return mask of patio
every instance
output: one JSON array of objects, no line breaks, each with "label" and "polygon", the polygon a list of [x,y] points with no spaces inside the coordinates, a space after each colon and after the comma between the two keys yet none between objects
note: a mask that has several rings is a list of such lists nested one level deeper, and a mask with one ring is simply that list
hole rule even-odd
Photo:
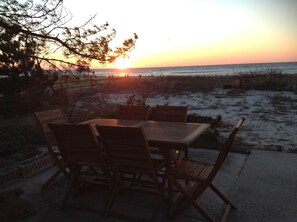
[{"label": "patio", "polygon": [[[296,154],[259,150],[253,150],[250,154],[230,153],[220,171],[215,179],[215,183],[236,205],[238,209],[230,212],[228,221],[296,221],[297,203],[297,179]],[[11,206],[6,204],[6,211],[1,211],[0,214],[7,213],[11,215],[11,221],[26,221],[30,222],[41,221],[69,222],[76,221],[123,221],[115,215],[106,219],[102,218],[99,214],[68,208],[60,210],[61,202],[67,186],[66,182],[63,180],[46,188],[42,188],[42,184],[54,170],[54,166],[47,169],[37,174],[19,182],[3,188],[1,192],[7,190],[20,189],[24,191],[16,203],[10,202]],[[139,195],[131,195],[126,193],[119,195],[120,201],[115,206],[114,211],[118,213],[130,211],[135,216],[139,215],[143,216],[146,212],[143,208],[132,204],[135,198],[139,198]],[[223,210],[223,203],[211,192],[206,191],[199,200],[206,209],[217,219],[221,216],[220,214]],[[206,160],[210,161],[214,160],[218,152],[209,150],[196,150],[190,149],[189,157],[199,160]],[[183,215],[174,220],[180,222],[203,221],[197,211],[190,207]],[[100,206],[102,195],[97,193],[92,193],[76,197],[76,201],[83,202]],[[166,217],[166,205],[162,203],[158,212],[157,221],[169,221]],[[148,205],[152,204],[148,194],[142,200],[143,205]],[[30,216],[22,220],[16,220],[23,214],[29,214],[33,212]]]}]

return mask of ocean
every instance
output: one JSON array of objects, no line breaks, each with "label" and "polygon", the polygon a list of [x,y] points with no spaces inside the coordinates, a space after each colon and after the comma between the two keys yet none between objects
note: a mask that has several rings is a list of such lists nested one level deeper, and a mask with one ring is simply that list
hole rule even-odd
[{"label": "ocean", "polygon": [[96,69],[92,70],[95,75],[102,76],[182,76],[205,75],[231,75],[254,71],[274,70],[278,70],[285,74],[297,74],[297,62],[284,62],[280,63],[266,63],[244,64],[238,64],[216,65],[194,66],[187,66],[165,67],[157,67],[143,68],[113,69]]}]

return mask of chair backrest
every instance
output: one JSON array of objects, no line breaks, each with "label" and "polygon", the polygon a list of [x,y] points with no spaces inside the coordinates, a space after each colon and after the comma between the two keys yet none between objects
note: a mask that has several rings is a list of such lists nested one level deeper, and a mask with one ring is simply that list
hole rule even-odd
[{"label": "chair backrest", "polygon": [[146,174],[152,177],[156,176],[154,172],[147,141],[142,127],[137,127],[115,126],[111,126],[95,125],[98,132],[109,160],[113,166],[118,168],[121,171],[135,173],[133,172],[138,172]]},{"label": "chair backrest", "polygon": [[152,120],[159,121],[178,122],[186,122],[188,107],[189,106],[173,106],[161,105],[157,105],[154,109],[153,107],[152,116]]},{"label": "chair backrest", "polygon": [[48,123],[68,123],[68,121],[62,109],[56,108],[58,109],[53,109],[34,113],[37,119],[42,130],[44,136],[46,140],[47,145],[51,150],[51,146],[56,144],[56,143],[51,131],[48,126]]},{"label": "chair backrest", "polygon": [[213,167],[212,171],[209,176],[210,178],[208,179],[212,180],[215,176],[221,167],[225,160],[232,146],[234,139],[245,119],[244,117],[241,117],[231,132],[228,137],[225,141],[221,150]]},{"label": "chair backrest", "polygon": [[121,119],[131,119],[144,120],[148,120],[149,112],[149,106],[145,105],[119,105],[118,114],[118,118]]},{"label": "chair backrest", "polygon": [[69,167],[78,164],[89,163],[98,164],[102,164],[102,151],[99,146],[94,129],[88,124],[58,124],[54,123],[49,125],[49,129],[50,128],[55,138],[60,151],[62,157],[65,163]]}]

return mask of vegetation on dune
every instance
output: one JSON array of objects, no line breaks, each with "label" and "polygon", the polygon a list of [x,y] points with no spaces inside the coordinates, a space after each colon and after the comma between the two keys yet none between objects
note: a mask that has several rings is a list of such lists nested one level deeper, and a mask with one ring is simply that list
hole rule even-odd
[{"label": "vegetation on dune", "polygon": [[281,72],[273,70],[264,70],[262,71],[252,71],[245,73],[241,73],[233,75],[217,76],[169,76],[147,77],[132,77],[118,78],[105,88],[103,90],[110,92],[127,92],[150,93],[168,93],[193,92],[199,91],[200,92],[208,92],[218,88],[246,90],[261,90],[284,91],[290,91],[297,92],[297,75],[287,74],[282,74]]}]

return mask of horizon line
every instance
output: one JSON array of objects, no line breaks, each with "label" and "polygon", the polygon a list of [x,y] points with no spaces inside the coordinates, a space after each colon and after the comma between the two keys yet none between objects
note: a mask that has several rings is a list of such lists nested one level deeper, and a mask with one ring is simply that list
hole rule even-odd
[{"label": "horizon line", "polygon": [[[191,65],[173,66],[155,66],[137,67],[131,67],[123,68],[123,70],[130,69],[147,68],[160,68],[177,67],[181,67],[202,66],[219,66],[226,65],[224,66],[231,65],[245,65],[262,64],[269,64],[286,63],[297,63],[297,61],[285,61],[287,62],[282,61],[282,62],[254,62],[248,63],[235,63],[217,64],[199,65]],[[92,70],[95,69],[121,69],[119,68],[113,67],[115,68],[109,67],[105,67],[100,68],[91,68]]]}]

